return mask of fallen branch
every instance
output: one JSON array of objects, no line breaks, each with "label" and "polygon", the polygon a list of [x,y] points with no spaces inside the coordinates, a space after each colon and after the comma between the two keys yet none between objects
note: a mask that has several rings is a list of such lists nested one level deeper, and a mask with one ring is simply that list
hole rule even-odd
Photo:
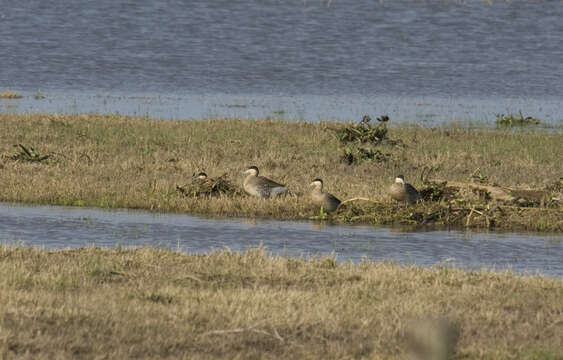
[{"label": "fallen branch", "polygon": [[202,334],[201,337],[212,335],[234,334],[239,333],[248,332],[252,332],[265,335],[272,337],[276,339],[282,343],[286,340],[283,339],[275,328],[273,330],[273,334],[261,329],[257,329],[253,327],[249,327],[247,328],[239,328],[227,330],[213,330]]},{"label": "fallen branch", "polygon": [[357,198],[353,198],[342,201],[338,206],[337,209],[344,204],[351,202],[360,200],[365,201],[376,203],[378,203],[377,201],[362,197],[355,197]]},{"label": "fallen branch", "polygon": [[433,183],[442,184],[449,188],[454,188],[458,190],[463,189],[467,189],[475,191],[487,192],[491,199],[511,203],[521,198],[524,198],[535,201],[540,201],[544,198],[549,198],[549,193],[543,190],[523,189],[515,189],[507,187],[481,184],[457,182],[448,181],[439,179],[426,180]]},{"label": "fallen branch", "polygon": [[183,280],[187,280],[187,279],[195,281],[199,283],[201,283],[204,281],[199,278],[193,275],[186,275],[180,278],[176,279],[176,281]]},{"label": "fallen branch", "polygon": [[475,207],[472,207],[469,214],[467,218],[466,225],[467,228],[470,224],[470,222],[473,212],[475,211]]}]

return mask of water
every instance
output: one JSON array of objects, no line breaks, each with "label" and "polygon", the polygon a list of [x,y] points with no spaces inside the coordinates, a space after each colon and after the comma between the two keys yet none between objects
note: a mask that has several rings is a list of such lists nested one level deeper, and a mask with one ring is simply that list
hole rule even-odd
[{"label": "water", "polygon": [[287,256],[335,255],[339,261],[368,259],[429,266],[443,264],[471,269],[511,269],[518,272],[537,273],[563,278],[563,237],[559,235],[544,236],[529,234],[495,233],[473,233],[454,231],[407,232],[392,228],[361,226],[327,226],[306,222],[290,222],[232,219],[210,219],[181,215],[157,215],[145,212],[107,211],[80,208],[15,206],[5,204],[0,206],[0,244],[19,244],[57,249],[93,246],[108,247],[121,246],[155,246],[193,253],[200,253],[227,247],[236,251],[263,245],[269,251]]},{"label": "water", "polygon": [[[0,10],[0,90],[20,91],[23,99],[0,99],[0,111],[10,113],[44,112],[55,113],[119,113],[169,119],[236,116],[253,118],[276,117],[293,120],[358,120],[365,114],[389,114],[393,122],[435,125],[454,120],[491,123],[497,113],[518,113],[535,116],[553,125],[563,125],[563,20],[563,4],[559,1],[494,1],[491,5],[477,0],[459,4],[437,1],[315,1],[185,0],[13,1],[7,0]],[[263,243],[269,250],[288,255],[336,253],[341,260],[365,257],[428,265],[453,257],[452,263],[469,268],[486,266],[544,273],[559,276],[563,274],[561,237],[547,237],[519,234],[444,232],[409,233],[383,228],[361,227],[321,227],[307,223],[263,221],[251,225],[239,220],[214,220],[183,216],[57,208],[1,206],[0,211],[0,241],[59,248],[92,245],[157,245],[199,252],[226,246],[237,250]]]},{"label": "water", "polygon": [[[560,102],[563,92],[563,4],[559,1],[494,1],[491,6],[484,1],[471,1],[461,5],[451,2],[402,0],[365,2],[336,0],[281,2],[277,0],[255,1],[198,0],[72,1],[39,0],[22,2],[11,1],[0,9],[0,88],[20,91],[26,96],[19,100],[0,100],[0,112],[115,112],[173,119],[186,119],[206,116],[279,117],[310,120],[356,120],[366,113],[376,115],[387,113],[399,121],[434,124],[454,120],[493,121],[495,113],[524,112],[556,125],[563,124],[563,111]],[[38,90],[47,97],[43,101],[33,98]]]},{"label": "water", "polygon": [[457,100],[434,97],[393,97],[383,96],[370,97],[345,95],[335,96],[306,95],[292,96],[205,94],[198,95],[116,94],[100,94],[84,92],[73,94],[62,92],[49,93],[44,100],[36,100],[32,92],[24,93],[25,97],[17,100],[0,100],[0,111],[14,113],[44,112],[49,113],[91,113],[122,114],[174,120],[233,117],[259,119],[270,117],[288,120],[323,121],[357,121],[367,114],[388,114],[395,123],[414,123],[431,126],[454,123],[465,124],[472,123],[478,126],[490,124],[496,119],[495,114],[516,114],[522,109],[526,109],[524,116],[532,114],[549,125],[558,127],[563,125],[563,112],[560,100],[526,100],[525,107],[519,99],[473,99]]}]

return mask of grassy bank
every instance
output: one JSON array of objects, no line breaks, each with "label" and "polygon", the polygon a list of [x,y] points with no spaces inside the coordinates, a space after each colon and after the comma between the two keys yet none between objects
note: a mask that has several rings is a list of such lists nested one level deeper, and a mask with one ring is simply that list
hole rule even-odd
[{"label": "grassy bank", "polygon": [[[541,131],[481,130],[453,127],[432,129],[416,127],[390,126],[387,136],[391,140],[366,150],[353,143],[343,143],[340,132],[346,125],[330,123],[312,124],[265,120],[261,121],[240,120],[162,121],[120,116],[82,115],[0,115],[0,200],[48,204],[133,208],[217,215],[272,217],[283,219],[301,219],[319,215],[319,210],[311,205],[306,185],[315,177],[323,178],[326,189],[342,199],[365,197],[374,202],[353,202],[332,217],[332,221],[392,224],[416,224],[483,227],[517,230],[563,231],[563,213],[559,202],[541,202],[529,208],[505,203],[500,208],[483,199],[467,200],[453,205],[440,200],[427,202],[398,212],[387,194],[387,189],[396,174],[403,174],[408,181],[421,188],[420,176],[424,169],[432,168],[432,177],[454,181],[479,180],[508,187],[550,189],[555,196],[560,189],[553,187],[563,174],[563,134],[557,129],[553,134]],[[213,177],[223,175],[239,189],[243,180],[240,170],[249,165],[258,165],[262,174],[288,185],[296,196],[264,201],[236,192],[216,197],[185,197],[176,190],[176,186],[190,183],[193,173],[203,170]]]},{"label": "grassy bank", "polygon": [[18,99],[22,98],[22,97],[19,93],[12,91],[0,91],[0,99]]},{"label": "grassy bank", "polygon": [[409,348],[410,318],[446,317],[459,334],[456,349],[458,359],[559,359],[563,357],[561,300],[563,293],[562,280],[533,276],[520,276],[509,273],[471,272],[445,268],[424,268],[381,263],[337,264],[331,257],[308,261],[271,256],[260,250],[238,253],[223,251],[202,255],[185,255],[157,249],[122,250],[85,249],[62,251],[35,250],[27,248],[1,247],[0,255],[0,357],[44,359],[59,358],[245,358],[339,359],[356,358],[385,359],[401,358]]}]

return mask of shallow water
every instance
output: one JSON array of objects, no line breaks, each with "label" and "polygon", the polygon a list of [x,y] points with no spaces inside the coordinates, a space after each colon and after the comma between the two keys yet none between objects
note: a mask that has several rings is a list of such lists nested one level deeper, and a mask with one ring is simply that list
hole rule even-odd
[{"label": "shallow water", "polygon": [[310,256],[334,254],[339,261],[369,259],[379,261],[395,261],[401,263],[428,266],[443,264],[471,269],[510,269],[519,272],[563,277],[563,237],[559,235],[545,235],[502,233],[475,233],[455,231],[408,232],[390,228],[366,226],[330,226],[307,222],[285,222],[269,220],[212,219],[173,214],[163,215],[137,211],[108,211],[93,209],[41,206],[37,207],[3,204],[0,208],[0,244],[19,244],[59,249],[91,246],[112,247],[117,245],[128,246],[155,246],[193,253],[200,253],[227,247],[236,251],[262,245],[269,251],[287,256]]},{"label": "shallow water", "polygon": [[563,124],[563,107],[560,99],[549,100],[494,98],[484,99],[470,98],[460,99],[433,97],[421,97],[342,95],[316,95],[278,96],[243,94],[238,95],[220,94],[179,95],[87,93],[83,91],[78,93],[53,92],[45,95],[45,99],[37,100],[35,94],[23,92],[24,98],[15,100],[0,99],[0,112],[13,113],[90,113],[119,114],[171,120],[180,120],[235,117],[256,119],[271,118],[301,121],[358,121],[366,114],[377,115],[388,114],[394,123],[411,124],[415,123],[426,126],[433,126],[457,124],[465,126],[470,125],[480,127],[493,125],[497,114],[517,114],[522,109],[526,109],[524,116],[532,114],[543,121],[545,125],[560,128]]},{"label": "shallow water", "polygon": [[[453,120],[494,121],[496,113],[516,113],[520,110],[556,125],[563,123],[563,112],[560,100],[563,95],[563,4],[559,1],[492,1],[469,1],[459,5],[454,1],[355,1],[333,0],[282,2],[275,0],[256,1],[198,0],[148,1],[77,0],[71,2],[43,1],[12,2],[0,9],[0,51],[3,59],[0,68],[0,90],[10,89],[22,92],[26,96],[19,100],[0,100],[0,112],[89,112],[120,113],[174,119],[187,119],[205,116],[279,117],[309,120],[358,120],[366,113],[373,115],[387,114],[398,121],[434,124]],[[33,96],[38,90],[47,97],[37,101]]]}]

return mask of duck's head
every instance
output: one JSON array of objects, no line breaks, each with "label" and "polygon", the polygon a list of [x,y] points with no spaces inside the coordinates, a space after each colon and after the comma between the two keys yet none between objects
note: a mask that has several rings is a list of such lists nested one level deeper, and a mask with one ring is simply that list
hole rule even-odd
[{"label": "duck's head", "polygon": [[203,172],[198,173],[196,176],[193,177],[194,180],[198,180],[202,181],[207,179],[207,174]]},{"label": "duck's head", "polygon": [[323,185],[323,181],[319,178],[315,178],[309,185],[309,187],[318,188],[318,189],[322,189]]},{"label": "duck's head", "polygon": [[250,175],[257,176],[259,172],[258,168],[255,166],[251,166],[246,169],[247,170],[242,171],[242,174],[246,175]]},{"label": "duck's head", "polygon": [[405,183],[404,178],[404,176],[403,175],[399,175],[395,178],[395,182],[400,184],[404,184]]}]

